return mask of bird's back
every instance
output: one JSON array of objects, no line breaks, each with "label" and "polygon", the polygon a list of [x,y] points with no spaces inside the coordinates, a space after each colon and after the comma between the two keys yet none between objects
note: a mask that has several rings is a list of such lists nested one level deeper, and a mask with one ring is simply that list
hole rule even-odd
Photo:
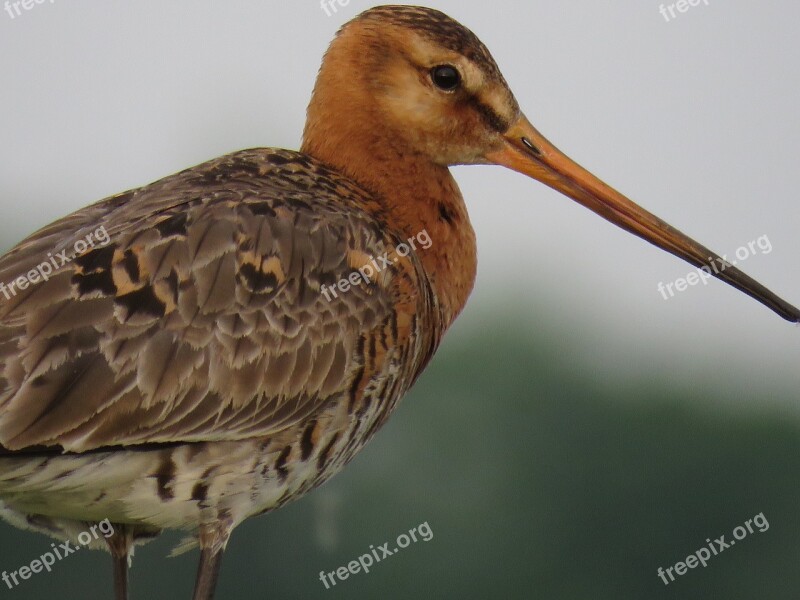
[{"label": "bird's back", "polygon": [[[229,441],[276,435],[310,423],[330,404],[343,404],[354,421],[372,404],[376,427],[413,381],[438,344],[437,301],[415,252],[402,256],[393,250],[404,241],[386,220],[378,201],[352,181],[302,153],[263,148],[236,152],[87,207],[37,232],[0,259],[0,282],[5,282],[8,297],[0,297],[0,443],[5,454],[49,447],[74,452],[147,444]],[[38,267],[48,262],[58,266],[44,279]]]}]

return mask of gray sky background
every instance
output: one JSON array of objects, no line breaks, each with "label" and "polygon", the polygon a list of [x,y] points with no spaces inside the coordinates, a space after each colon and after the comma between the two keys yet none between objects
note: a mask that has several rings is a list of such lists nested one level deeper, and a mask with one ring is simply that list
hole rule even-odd
[{"label": "gray sky background", "polygon": [[[788,300],[800,305],[800,219],[796,182],[796,140],[800,138],[800,71],[797,67],[800,4],[788,1],[711,0],[666,23],[654,0],[453,2],[428,2],[469,26],[490,48],[530,120],[565,152],[625,194],[720,254],[729,254],[766,233],[774,250],[748,258],[740,267]],[[0,239],[9,245],[54,219],[94,201],[233,150],[255,146],[298,147],[307,103],[323,52],[337,28],[372,3],[353,0],[328,17],[316,1],[99,1],[47,0],[13,19],[0,11]],[[692,267],[622,231],[538,183],[497,167],[461,167],[456,170],[479,239],[479,278],[470,304],[451,336],[467,336],[491,314],[527,314],[531,331],[562,331],[567,344],[587,350],[587,369],[622,369],[635,377],[640,366],[658,363],[660,371],[679,380],[716,382],[735,376],[730,399],[747,404],[752,393],[797,387],[800,331],[739,292],[716,281],[690,289],[665,302],[655,287],[687,275]]]}]

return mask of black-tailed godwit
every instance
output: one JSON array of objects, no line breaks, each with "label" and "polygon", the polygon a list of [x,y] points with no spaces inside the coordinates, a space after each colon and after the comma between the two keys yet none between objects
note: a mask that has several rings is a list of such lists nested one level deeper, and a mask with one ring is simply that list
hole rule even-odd
[{"label": "black-tailed godwit", "polygon": [[[86,207],[36,232],[0,259],[0,282],[18,282],[12,294],[0,301],[0,513],[13,523],[66,539],[107,518],[115,528],[107,544],[114,558],[116,598],[126,599],[128,557],[132,546],[168,529],[186,529],[202,550],[194,599],[211,599],[223,551],[234,528],[247,518],[275,509],[317,486],[341,469],[383,424],[433,356],[444,334],[467,302],[476,273],[476,241],[462,196],[448,166],[492,163],[506,166],[547,184],[619,226],[698,267],[713,263],[717,256],[613,190],[558,151],[527,121],[488,50],[472,32],[437,10],[406,6],[383,6],[366,11],[341,29],[325,55],[310,104],[301,152],[265,147],[236,152]],[[792,322],[800,321],[800,311],[731,266],[714,274]],[[68,257],[44,277],[31,275],[47,256]],[[102,226],[109,243],[86,245],[85,239]]]}]

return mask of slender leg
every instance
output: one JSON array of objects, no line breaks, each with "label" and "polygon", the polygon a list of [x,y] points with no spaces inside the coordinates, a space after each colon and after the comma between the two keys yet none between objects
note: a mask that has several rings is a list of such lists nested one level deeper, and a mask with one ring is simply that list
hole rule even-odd
[{"label": "slender leg", "polygon": [[230,528],[222,521],[210,526],[201,526],[199,538],[200,540],[201,554],[194,591],[193,600],[212,600],[215,590],[220,570],[222,557],[230,534]]},{"label": "slender leg", "polygon": [[113,557],[114,563],[114,580],[115,600],[128,600],[128,557],[126,556]]},{"label": "slender leg", "polygon": [[121,524],[114,527],[114,533],[106,540],[111,553],[113,562],[114,584],[115,600],[128,600],[128,581],[129,553],[132,542],[132,531]]},{"label": "slender leg", "polygon": [[201,550],[201,557],[197,575],[194,593],[193,600],[212,600],[214,595],[220,569],[222,557],[224,550],[220,549],[216,553],[208,547]]}]

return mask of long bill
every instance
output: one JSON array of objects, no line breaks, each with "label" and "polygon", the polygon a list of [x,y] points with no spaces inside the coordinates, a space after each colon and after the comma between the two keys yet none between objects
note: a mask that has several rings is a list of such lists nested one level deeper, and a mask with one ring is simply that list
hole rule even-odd
[{"label": "long bill", "polygon": [[709,250],[619,193],[563,154],[533,127],[523,114],[504,134],[504,143],[499,149],[486,154],[486,159],[529,176],[568,196],[612,223],[679,257],[747,294],[791,322],[800,322],[800,310],[782,299],[759,283]]}]

